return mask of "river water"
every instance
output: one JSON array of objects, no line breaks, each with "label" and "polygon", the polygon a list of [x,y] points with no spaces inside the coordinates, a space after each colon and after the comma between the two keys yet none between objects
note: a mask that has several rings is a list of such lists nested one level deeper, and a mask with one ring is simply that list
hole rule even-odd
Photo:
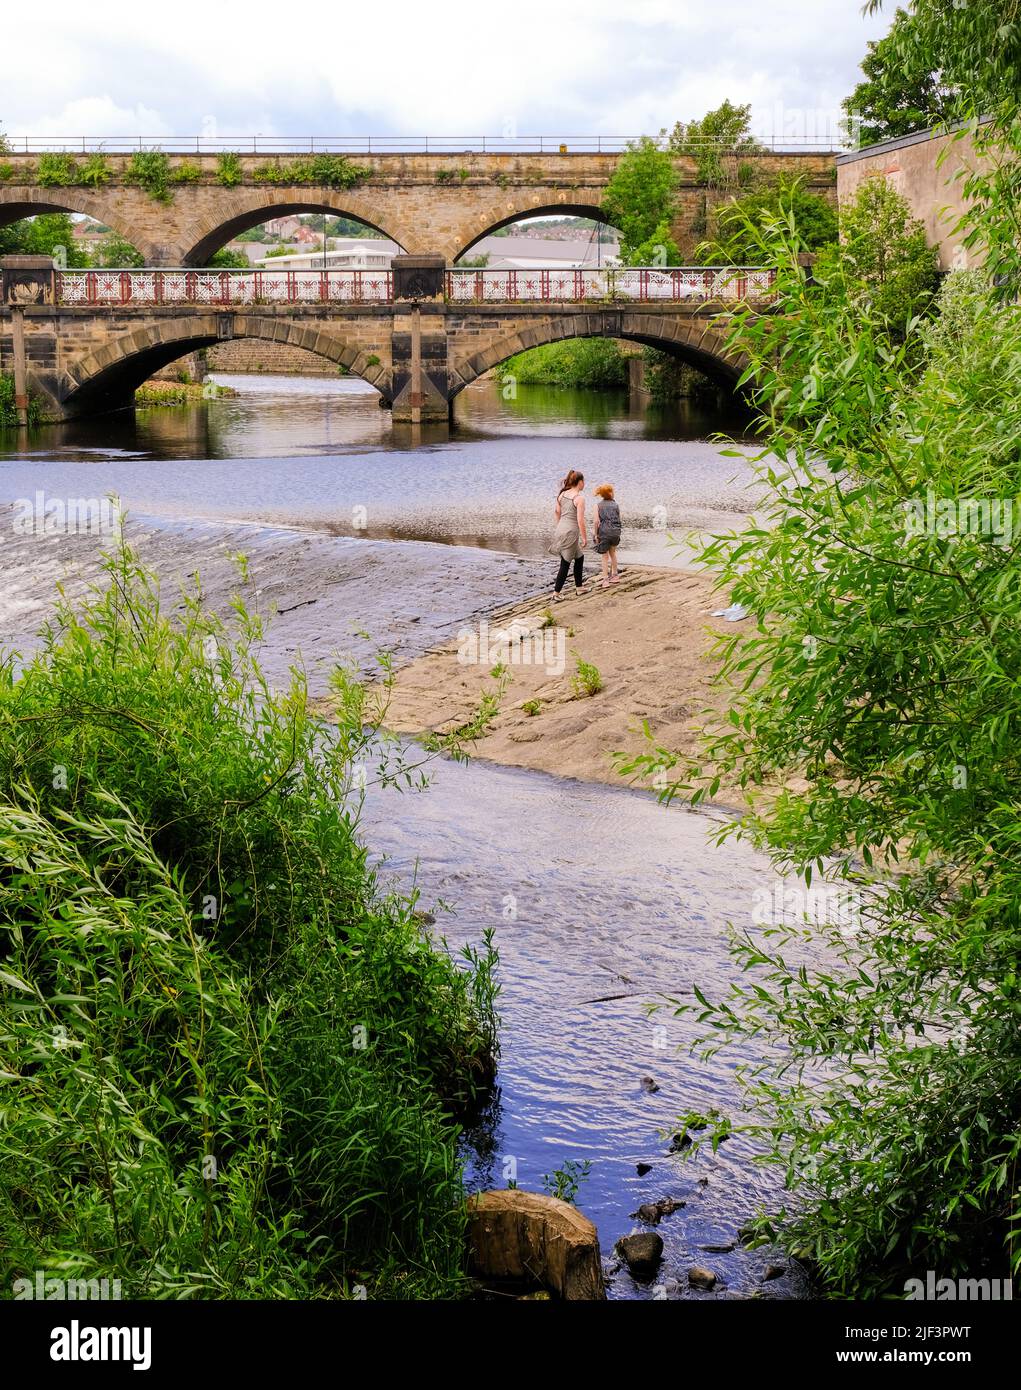
[{"label": "river water", "polygon": [[[462,394],[452,435],[394,429],[371,389],[352,379],[235,378],[235,398],[42,430],[21,450],[14,435],[0,436],[0,506],[21,498],[119,495],[132,514],[142,551],[165,576],[199,569],[215,598],[232,550],[248,550],[262,598],[280,608],[266,662],[273,679],[300,655],[322,689],[332,660],[358,642],[390,646],[402,662],[450,634],[470,615],[537,591],[549,579],[545,545],[558,481],[570,466],[615,485],[628,532],[623,558],[636,562],[687,564],[688,552],[676,543],[686,529],[735,525],[755,505],[746,458],[725,457],[713,432],[742,430],[741,414],[708,416],[689,409],[654,409],[626,396],[521,387],[514,402],[484,381]],[[642,1226],[630,1217],[640,1203],[670,1196],[686,1204],[658,1226],[667,1253],[657,1284],[642,1288],[621,1270],[610,1281],[611,1298],[706,1297],[689,1291],[685,1271],[696,1262],[717,1272],[724,1296],[796,1297],[805,1290],[793,1273],[762,1285],[769,1253],[702,1248],[731,1245],[744,1218],[779,1194],[778,1175],[757,1165],[746,1141],[735,1138],[689,1165],[667,1148],[681,1112],[737,1106],[733,1056],[698,1065],[685,1052],[693,1027],[664,1001],[690,1001],[693,985],[719,995],[733,976],[726,943],[727,922],[749,926],[756,892],[772,882],[765,861],[745,846],[712,844],[718,816],[662,807],[649,795],[487,765],[439,762],[426,792],[372,791],[363,812],[364,833],[387,876],[406,888],[416,883],[452,945],[474,942],[493,926],[501,958],[502,1057],[497,1101],[469,1149],[473,1184],[536,1188],[568,1159],[592,1164],[578,1204],[598,1225],[605,1255],[619,1236]],[[1,546],[0,642],[24,646],[50,601],[55,580],[87,571],[92,538],[73,546],[9,538]]]},{"label": "river water", "polygon": [[624,393],[521,387],[516,400],[506,402],[494,384],[482,380],[457,399],[455,431],[393,426],[375,391],[357,378],[216,377],[239,392],[236,397],[182,408],[150,410],[40,430],[27,453],[18,454],[14,434],[0,435],[0,459],[14,496],[26,496],[43,484],[57,496],[117,492],[131,512],[179,518],[194,517],[256,521],[372,538],[435,541],[530,555],[544,554],[558,484],[570,467],[585,472],[589,490],[602,481],[614,484],[627,526],[622,559],[661,564],[679,563],[677,543],[689,529],[736,525],[754,500],[745,460],[725,458],[708,437],[718,430],[739,431],[747,425],[741,411],[708,413],[684,404],[658,409]]}]

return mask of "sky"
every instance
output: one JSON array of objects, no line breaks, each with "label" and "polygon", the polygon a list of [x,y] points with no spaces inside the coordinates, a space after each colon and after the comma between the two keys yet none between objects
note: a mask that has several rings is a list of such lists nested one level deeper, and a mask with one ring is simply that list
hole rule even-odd
[{"label": "sky", "polygon": [[894,0],[876,18],[863,17],[861,0],[513,0],[512,4],[438,5],[409,0],[380,3],[304,0],[292,6],[255,0],[242,6],[184,0],[162,7],[131,0],[48,0],[42,14],[9,0],[0,18],[0,128],[12,137],[143,137],[252,135],[637,136],[699,116],[725,99],[752,104],[755,133],[825,143],[836,132],[841,102],[857,82],[867,40],[883,35],[892,20]]}]

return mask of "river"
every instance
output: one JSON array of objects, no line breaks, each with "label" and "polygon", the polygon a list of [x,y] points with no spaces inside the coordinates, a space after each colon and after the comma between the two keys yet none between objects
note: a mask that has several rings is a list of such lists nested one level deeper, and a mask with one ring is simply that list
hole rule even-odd
[{"label": "river", "polygon": [[[215,595],[231,550],[247,549],[264,598],[281,608],[267,666],[276,677],[300,654],[321,689],[338,648],[367,665],[366,642],[390,646],[405,661],[452,632],[469,615],[538,590],[549,578],[545,548],[553,496],[568,467],[615,485],[629,534],[624,561],[684,565],[690,552],[676,543],[685,529],[735,525],[754,503],[746,457],[725,457],[713,432],[743,428],[741,415],[707,415],[685,408],[649,409],[628,396],[521,387],[513,402],[485,381],[462,393],[451,436],[394,429],[372,390],[354,379],[230,378],[233,398],[41,430],[21,452],[13,435],[0,436],[0,504],[35,495],[78,497],[117,492],[134,516],[144,552],[162,572],[200,569]],[[732,977],[726,923],[749,924],[756,891],[772,882],[765,861],[745,846],[712,844],[719,814],[660,807],[650,795],[487,765],[439,762],[426,792],[372,791],[363,810],[364,833],[387,878],[419,888],[451,944],[475,943],[493,926],[501,958],[502,1055],[496,1104],[467,1149],[473,1184],[535,1188],[567,1159],[592,1164],[577,1201],[599,1227],[604,1253],[638,1224],[630,1217],[640,1203],[673,1196],[686,1204],[658,1226],[667,1253],[658,1282],[641,1287],[622,1269],[610,1281],[611,1298],[748,1296],[797,1297],[805,1291],[794,1272],[763,1284],[770,1255],[734,1245],[737,1229],[759,1204],[779,1197],[779,1175],[756,1164],[748,1143],[736,1138],[688,1165],[667,1149],[679,1113],[737,1105],[732,1056],[697,1065],[686,1053],[693,1024],[675,1017],[665,999],[690,1000],[692,986],[720,993]],[[1,549],[0,640],[24,646],[50,600],[53,586],[85,552],[11,537]],[[710,1267],[722,1282],[716,1295],[689,1291],[685,1272],[692,1263]]]}]

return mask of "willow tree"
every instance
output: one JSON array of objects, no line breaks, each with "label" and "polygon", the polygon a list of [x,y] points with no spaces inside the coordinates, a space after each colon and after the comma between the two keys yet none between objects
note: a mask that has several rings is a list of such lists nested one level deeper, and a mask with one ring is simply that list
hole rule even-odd
[{"label": "willow tree", "polygon": [[736,315],[731,345],[748,356],[746,382],[758,406],[763,448],[755,461],[767,498],[754,525],[709,541],[700,557],[751,618],[719,642],[720,681],[730,694],[730,721],[708,725],[703,756],[690,762],[656,747],[627,766],[669,781],[663,796],[714,797],[724,781],[744,798],[743,814],[719,833],[747,837],[769,855],[778,874],[850,895],[851,922],[785,918],[754,926],[751,900],[734,904],[733,947],[743,969],[738,982],[719,995],[697,994],[703,1051],[737,1046],[746,1093],[744,1110],[722,1122],[744,1126],[783,1172],[792,1197],[752,1223],[757,1238],[780,1241],[812,1264],[824,1289],[839,1295],[903,1294],[909,1280],[926,1274],[1008,1277],[1021,1264],[1021,977],[1021,307],[995,283],[1018,218],[1011,183],[1021,89],[996,86],[1017,66],[1017,1],[953,11],[922,0],[917,8],[939,44],[958,43],[957,80],[995,48],[993,82],[974,97],[993,118],[982,137],[1002,160],[968,217],[975,248],[992,248],[985,271],[950,277],[936,322],[910,318],[899,336],[875,296],[863,295],[851,257],[840,256],[809,278],[793,212],[748,228],[778,272],[779,316]]}]

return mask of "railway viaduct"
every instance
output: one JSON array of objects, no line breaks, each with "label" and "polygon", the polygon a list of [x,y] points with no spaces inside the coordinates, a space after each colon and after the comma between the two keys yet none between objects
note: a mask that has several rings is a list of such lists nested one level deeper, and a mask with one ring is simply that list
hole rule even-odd
[{"label": "railway viaduct", "polygon": [[[245,154],[218,155],[160,154],[162,182],[141,183],[135,155],[0,153],[0,225],[51,210],[85,214],[105,224],[137,248],[148,266],[200,267],[234,236],[271,218],[287,214],[324,211],[362,221],[393,240],[406,254],[440,254],[451,264],[483,236],[524,216],[560,213],[605,219],[601,202],[621,155],[617,152],[489,153],[468,150],[458,154],[388,153],[352,157]],[[743,177],[755,182],[783,173],[804,178],[806,186],[836,200],[835,155],[771,152],[728,157],[735,184]],[[686,259],[702,237],[707,204],[722,196],[700,184],[695,160],[677,156],[678,208],[673,233]]]}]

